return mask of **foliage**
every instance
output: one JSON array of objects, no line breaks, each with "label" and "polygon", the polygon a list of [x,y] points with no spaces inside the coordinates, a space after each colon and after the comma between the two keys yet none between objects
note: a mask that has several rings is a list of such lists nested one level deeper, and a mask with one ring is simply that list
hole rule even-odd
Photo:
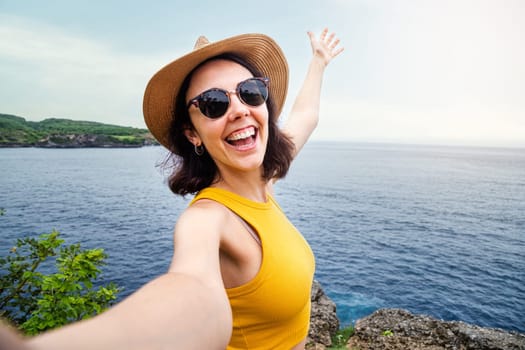
[{"label": "foliage", "polygon": [[137,128],[117,126],[88,121],[75,121],[66,119],[50,118],[51,119],[46,119],[40,122],[28,122],[34,129],[52,133],[69,133],[92,134],[119,135],[134,135],[143,133],[146,131]]},{"label": "foliage", "polygon": [[47,138],[58,144],[62,144],[70,142],[71,138],[67,135],[95,135],[99,137],[100,142],[113,142],[120,143],[124,145],[141,145],[147,142],[151,144],[156,143],[151,135],[147,130],[138,128],[118,126],[95,122],[87,121],[77,121],[66,119],[51,118],[38,122],[27,121],[23,118],[14,115],[0,114],[0,146],[32,146],[37,145],[39,141]]},{"label": "foliage", "polygon": [[346,345],[349,339],[354,333],[355,330],[353,326],[349,326],[341,329],[337,331],[337,332],[332,338],[332,346],[326,349],[329,350],[347,350],[347,349]]},{"label": "foliage", "polygon": [[6,145],[24,143],[30,144],[34,143],[39,140],[43,135],[37,131],[26,122],[24,118],[8,115],[4,115],[0,114],[0,145]]},{"label": "foliage", "polygon": [[382,336],[386,336],[387,337],[392,336],[394,335],[393,331],[388,329],[389,330],[386,330],[382,332]]},{"label": "foliage", "polygon": [[[6,257],[0,257],[0,317],[5,318],[25,333],[31,335],[50,329],[58,327],[77,320],[88,318],[105,310],[115,301],[120,290],[115,284],[111,283],[95,288],[93,284],[97,279],[101,271],[99,267],[104,264],[105,254],[102,249],[81,250],[79,243],[63,247],[64,240],[59,238],[59,232],[55,231],[41,235],[38,239],[32,238],[18,239],[16,244],[9,252]],[[43,267],[51,267],[49,257],[55,257],[54,262],[56,272],[48,274],[42,273]]]}]

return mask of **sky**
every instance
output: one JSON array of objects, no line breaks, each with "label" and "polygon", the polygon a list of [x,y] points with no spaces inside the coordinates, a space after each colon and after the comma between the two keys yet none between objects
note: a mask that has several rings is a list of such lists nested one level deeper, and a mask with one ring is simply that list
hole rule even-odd
[{"label": "sky", "polygon": [[336,33],[346,50],[326,68],[322,90],[320,124],[312,136],[314,140],[518,147],[525,147],[525,0],[350,0],[182,1],[142,1],[0,0],[0,113],[17,115],[35,122],[51,117],[93,121],[145,128],[142,112],[143,93],[150,77],[164,65],[191,50],[197,37],[204,34],[212,41],[243,33],[257,32],[269,35],[282,47],[290,66],[289,93],[282,118],[284,122],[304,77],[312,53],[306,31],[320,32],[325,26]]}]

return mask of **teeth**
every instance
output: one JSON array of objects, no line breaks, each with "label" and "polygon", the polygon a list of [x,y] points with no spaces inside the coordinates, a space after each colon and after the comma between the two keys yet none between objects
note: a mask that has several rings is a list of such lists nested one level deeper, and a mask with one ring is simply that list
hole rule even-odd
[{"label": "teeth", "polygon": [[245,139],[254,135],[255,133],[254,127],[243,131],[232,135],[227,138],[228,141],[236,141],[241,139]]}]

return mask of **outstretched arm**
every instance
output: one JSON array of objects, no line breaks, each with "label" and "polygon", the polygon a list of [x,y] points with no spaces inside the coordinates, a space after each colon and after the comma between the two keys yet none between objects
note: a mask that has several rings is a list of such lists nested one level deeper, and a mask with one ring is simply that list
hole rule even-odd
[{"label": "outstretched arm", "polygon": [[153,280],[126,299],[100,315],[32,338],[27,343],[28,349],[62,350],[71,349],[86,350],[127,349],[131,350],[180,349],[225,349],[230,339],[232,326],[231,311],[221,276],[219,258],[220,234],[213,224],[213,218],[197,206],[192,206],[180,216],[175,230],[174,255],[169,272]]},{"label": "outstretched arm", "polygon": [[21,335],[12,328],[6,324],[0,319],[0,350],[29,350]]},{"label": "outstretched arm", "polygon": [[295,145],[295,157],[304,145],[317,125],[319,117],[320,95],[324,70],[331,60],[343,51],[343,47],[338,47],[340,40],[336,38],[334,33],[328,33],[328,29],[324,28],[318,39],[312,32],[308,32],[311,44],[313,54],[304,82],[294,103],[286,123],[282,129],[292,138]]},{"label": "outstretched arm", "polygon": [[222,309],[214,297],[215,291],[193,276],[174,273],[167,273],[150,282],[128,298],[102,314],[91,319],[66,326],[29,339],[28,350],[67,350],[71,349],[86,350],[101,350],[124,349],[136,350],[157,349],[225,349],[230,335],[219,322]]}]

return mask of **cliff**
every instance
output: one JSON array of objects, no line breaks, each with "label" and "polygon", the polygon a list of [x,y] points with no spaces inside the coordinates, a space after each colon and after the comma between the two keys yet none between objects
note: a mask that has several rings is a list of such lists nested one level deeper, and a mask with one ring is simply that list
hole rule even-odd
[{"label": "cliff", "polygon": [[336,334],[340,326],[340,323],[336,313],[336,305],[324,292],[319,282],[314,281],[312,286],[311,297],[311,310],[310,325],[307,343],[308,344],[307,349],[317,349],[317,346],[331,346],[332,342],[331,338]]},{"label": "cliff", "polygon": [[[525,350],[525,334],[476,326],[456,321],[445,321],[422,315],[415,315],[405,310],[399,309],[381,309],[368,316],[357,321],[355,325],[355,331],[348,341],[347,348],[353,350],[408,350],[412,349],[423,350]],[[326,296],[318,282],[314,282],[312,290],[312,310],[307,350],[320,350],[329,349],[332,344],[331,339],[339,328],[339,320],[337,319],[335,303]]]},{"label": "cliff", "polygon": [[54,134],[43,137],[31,145],[35,147],[48,148],[118,148],[132,148],[156,144],[150,140],[144,138],[128,139],[123,139],[108,135],[86,134]]},{"label": "cliff", "polygon": [[49,118],[39,122],[26,121],[24,118],[12,115],[0,114],[0,147],[33,147],[56,148],[107,147],[138,147],[149,145],[158,144],[147,130],[137,128],[120,126],[88,121],[77,121],[66,119]]}]

